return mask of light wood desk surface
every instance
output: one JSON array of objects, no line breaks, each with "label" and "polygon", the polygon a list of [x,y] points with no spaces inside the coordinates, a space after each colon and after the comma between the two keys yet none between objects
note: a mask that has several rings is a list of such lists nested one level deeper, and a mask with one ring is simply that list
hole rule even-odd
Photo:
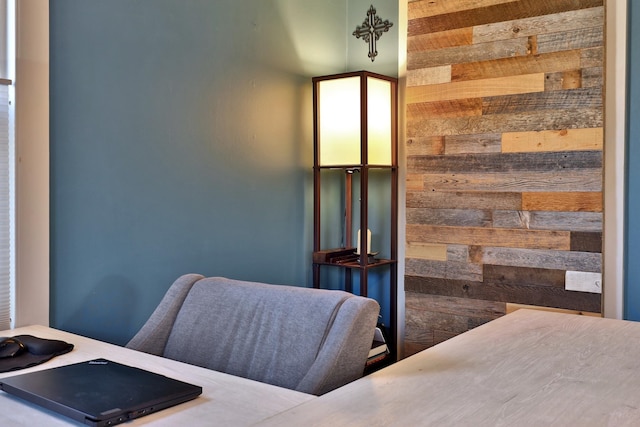
[{"label": "light wood desk surface", "polygon": [[519,310],[417,354],[375,373],[259,423],[263,426],[475,426],[640,426],[640,323],[528,310]]},{"label": "light wood desk surface", "polygon": [[[0,374],[0,378],[13,375],[99,358],[104,358],[121,363],[145,369],[187,382],[202,386],[203,394],[196,399],[120,425],[125,426],[141,426],[145,425],[162,426],[239,426],[250,425],[316,397],[302,393],[166,359],[49,328],[40,326],[31,326],[8,331],[0,332],[0,336],[10,336],[28,334],[42,338],[57,339],[74,344],[74,350],[35,367],[17,371]],[[13,426],[58,426],[81,425],[67,418],[27,403],[0,391],[0,425]]]}]

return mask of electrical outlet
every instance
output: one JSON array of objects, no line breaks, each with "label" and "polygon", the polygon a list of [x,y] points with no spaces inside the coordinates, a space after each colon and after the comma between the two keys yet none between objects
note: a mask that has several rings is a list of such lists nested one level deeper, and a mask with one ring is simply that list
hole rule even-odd
[{"label": "electrical outlet", "polygon": [[571,271],[566,271],[565,278],[565,289],[567,290],[594,293],[602,293],[602,273]]}]

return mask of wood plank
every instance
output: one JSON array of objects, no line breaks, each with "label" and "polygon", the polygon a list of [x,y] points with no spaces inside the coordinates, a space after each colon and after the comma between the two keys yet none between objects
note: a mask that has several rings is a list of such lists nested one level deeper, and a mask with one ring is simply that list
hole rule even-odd
[{"label": "wood plank", "polygon": [[603,248],[602,231],[598,232],[571,232],[571,242],[570,249],[571,251],[586,252],[601,253],[603,252]]},{"label": "wood plank", "polygon": [[407,88],[406,93],[406,102],[409,104],[421,102],[429,102],[506,95],[510,95],[544,91],[544,73],[533,74],[477,80],[463,81]]},{"label": "wood plank", "polygon": [[578,30],[589,27],[596,27],[601,26],[604,21],[604,6],[598,6],[593,8],[569,11],[532,17],[528,18],[499,22],[483,25],[473,27],[473,43],[478,43],[551,33],[556,33],[561,28],[563,31]]},{"label": "wood plank", "polygon": [[522,209],[534,211],[565,211],[578,212],[582,211],[595,212],[603,212],[603,196],[601,192],[577,192],[554,193],[556,192],[522,193]]},{"label": "wood plank", "polygon": [[469,227],[491,227],[492,219],[491,211],[487,210],[473,209],[449,209],[407,208],[407,224],[439,225]]},{"label": "wood plank", "polygon": [[424,34],[408,37],[407,44],[407,52],[410,53],[421,51],[428,51],[460,46],[464,46],[471,45],[473,41],[473,28],[469,27],[470,28],[464,28],[456,29],[434,33]]},{"label": "wood plank", "polygon": [[[419,311],[407,308],[405,336],[405,345],[409,346],[410,351],[419,351],[448,339],[495,319],[493,316],[489,317],[466,316],[462,315],[424,310]],[[505,311],[504,303],[490,303],[486,301],[460,300],[457,305],[462,309],[474,302],[478,305],[483,305],[490,306],[492,310],[497,311],[501,313]],[[420,296],[422,304],[431,304],[433,301],[424,300],[424,296]],[[454,304],[457,300],[453,299],[449,299],[448,304]],[[409,304],[414,304],[410,297]]]},{"label": "wood plank", "polygon": [[409,87],[434,84],[447,83],[451,81],[451,65],[444,65],[444,66],[425,68],[410,70],[407,71],[407,77],[406,86]]},{"label": "wood plank", "polygon": [[530,111],[557,110],[583,108],[598,109],[602,108],[603,102],[602,87],[594,87],[594,88],[548,91],[538,93],[516,94],[512,94],[509,96],[492,96],[483,99],[482,106],[482,115],[501,114],[511,114]]},{"label": "wood plank", "polygon": [[603,150],[604,133],[602,127],[597,128],[579,129],[549,130],[533,132],[506,132],[502,134],[501,144],[502,152],[526,152],[559,151],[594,150]]},{"label": "wood plank", "polygon": [[[506,309],[505,304],[486,301],[440,297],[420,294],[414,295],[408,294],[406,298],[407,303],[406,314],[405,344],[413,351],[418,351],[431,346],[502,316]],[[438,307],[456,307],[455,311],[440,311]],[[424,307],[435,307],[432,309],[424,309]]]},{"label": "wood plank", "polygon": [[580,49],[581,55],[581,68],[599,67],[603,67],[604,63],[604,47],[602,46],[586,49]]},{"label": "wood plank", "polygon": [[412,258],[429,260],[440,261],[447,261],[447,245],[443,244],[436,244],[412,242],[407,242],[405,249],[405,256],[408,258]]},{"label": "wood plank", "polygon": [[523,38],[506,41],[492,42],[466,46],[466,45],[440,49],[414,52],[407,56],[407,69],[410,70],[449,65],[460,63],[477,62],[513,57],[522,57],[532,52],[528,38]]},{"label": "wood plank", "polygon": [[445,153],[445,138],[442,136],[429,136],[431,137],[419,138],[408,138],[406,145],[406,150],[405,154],[408,156],[421,155],[441,155]]},{"label": "wood plank", "polygon": [[516,192],[511,193],[481,192],[420,192],[418,193],[407,193],[406,198],[406,204],[407,208],[452,208],[467,209],[471,208],[484,209],[520,209],[521,203],[521,194]]},{"label": "wood plank", "polygon": [[437,313],[476,318],[493,319],[504,314],[504,305],[499,303],[492,303],[484,300],[420,293],[412,293],[411,297],[408,301],[407,306],[409,308],[417,307],[414,301],[421,300],[420,302],[429,301],[425,306],[428,307],[428,311]]},{"label": "wood plank", "polygon": [[[535,249],[551,249],[561,251],[570,249],[570,232],[560,231],[505,229],[497,229],[474,227],[456,227],[415,224],[407,224],[406,229],[407,236],[411,236],[411,241],[418,242],[449,244],[457,244],[499,247]],[[492,262],[483,262],[488,265]]]},{"label": "wood plank", "polygon": [[573,191],[577,188],[587,192],[591,191],[596,192],[602,191],[602,168],[593,169],[548,171],[538,172],[516,171],[508,173],[443,174],[423,174],[423,183],[425,190],[433,192],[460,192],[464,191],[495,192],[548,192],[552,191],[563,192]]},{"label": "wood plank", "polygon": [[456,63],[451,65],[451,81],[471,80],[529,74],[559,72],[578,69],[581,69],[581,60],[583,53],[579,50],[555,52],[554,53],[520,56],[485,61]]},{"label": "wood plank", "polygon": [[444,261],[439,261],[426,259],[412,258],[406,258],[405,263],[405,270],[406,274],[417,276],[445,278],[444,279],[464,280],[482,282],[482,266],[466,262]]},{"label": "wood plank", "polygon": [[603,217],[602,213],[594,212],[562,212],[532,211],[519,211],[497,210],[493,211],[492,222],[492,226],[500,228],[520,228],[536,230],[563,230],[575,232],[597,232],[602,231],[603,223]]},{"label": "wood plank", "polygon": [[407,208],[406,217],[407,224],[418,224],[431,225],[452,226],[489,227],[492,223],[492,213],[490,210],[468,209],[451,209]]},{"label": "wood plank", "polygon": [[589,86],[585,86],[583,79],[583,70],[574,70],[555,73],[547,73],[545,80],[545,92],[566,90],[569,89],[576,89],[584,87],[600,87],[598,86],[594,86],[592,82]]},{"label": "wood plank", "polygon": [[423,137],[436,135],[445,136],[454,135],[483,134],[497,132],[513,132],[591,128],[603,127],[603,112],[601,108],[596,109],[590,108],[578,108],[567,110],[553,110],[533,111],[510,114],[474,117],[437,119],[425,118],[408,120],[406,129],[408,137]]},{"label": "wood plank", "polygon": [[582,87],[588,88],[591,87],[604,87],[604,71],[602,66],[596,66],[582,69]]},{"label": "wood plank", "polygon": [[472,173],[483,172],[496,173],[520,171],[542,171],[588,169],[601,168],[603,155],[602,151],[579,151],[557,152],[551,152],[527,153],[491,153],[479,155],[469,154],[462,154],[442,156],[412,156],[407,159],[407,170],[413,172],[421,172],[429,174],[448,173]]},{"label": "wood plank", "polygon": [[446,0],[424,0],[420,1],[411,1],[408,5],[408,19],[411,20],[430,16],[434,16],[474,9],[480,7],[484,7],[506,3],[514,1],[515,0],[458,0],[454,1]]},{"label": "wood plank", "polygon": [[545,34],[537,36],[537,45],[539,53],[545,53],[577,49],[583,49],[603,46],[604,42],[604,33],[602,25],[597,27],[587,28],[563,32],[558,32],[549,34]]},{"label": "wood plank", "polygon": [[[563,73],[561,89],[565,90],[572,89],[577,89],[582,87],[582,70],[570,70],[572,71],[567,71]],[[602,90],[599,88],[601,93]]]},{"label": "wood plank", "polygon": [[464,262],[469,262],[470,258],[469,257],[469,245],[463,245],[447,244],[447,261]]},{"label": "wood plank", "polygon": [[531,17],[556,14],[567,11],[603,6],[603,0],[522,0],[493,5],[417,18],[409,20],[408,35],[415,35],[436,32],[458,28],[470,27],[504,21],[509,21]]},{"label": "wood plank", "polygon": [[[405,277],[405,292],[414,294],[435,295],[473,300],[483,300],[507,303],[513,303],[594,312],[599,312],[601,308],[601,299],[599,294],[568,291],[564,290],[564,271],[550,270],[554,275],[560,274],[562,278],[562,284],[525,284],[517,280],[488,280],[483,283],[477,282],[431,278],[409,275]],[[519,269],[518,276],[523,277],[527,274],[535,275],[542,269]],[[425,307],[426,311],[430,307]]]},{"label": "wood plank", "polygon": [[479,116],[483,114],[483,102],[481,98],[470,98],[466,99],[460,99],[435,102],[415,103],[407,105],[407,119],[418,119],[422,117],[445,118],[454,117]]},{"label": "wood plank", "polygon": [[[508,267],[497,265],[484,265],[483,274],[485,282],[497,285],[516,284],[520,286],[533,287],[554,287],[561,290],[565,289],[565,271],[542,268],[532,268]],[[501,300],[505,301],[514,299],[509,297]]]},{"label": "wood plank", "polygon": [[495,247],[483,247],[481,262],[485,264],[499,265],[517,267],[529,267],[536,268],[542,266],[551,269],[581,271],[602,273],[602,255],[597,253],[580,252],[574,251],[551,250],[498,247]]},{"label": "wood plank", "polygon": [[552,312],[568,314],[583,315],[593,317],[602,317],[602,314],[599,312],[592,312],[581,310],[571,310],[563,309],[548,307],[543,307],[530,305],[510,303],[506,303],[506,308],[507,314],[511,313],[518,310],[523,309],[535,310]]},{"label": "wood plank", "polygon": [[444,141],[444,154],[466,154],[495,153],[501,152],[502,143],[501,138],[501,134],[497,133],[490,133],[488,134],[457,135],[453,135],[442,137]]},{"label": "wood plank", "polygon": [[422,192],[424,189],[424,180],[422,174],[412,174],[410,173],[406,175],[406,191],[408,192],[417,191]]}]

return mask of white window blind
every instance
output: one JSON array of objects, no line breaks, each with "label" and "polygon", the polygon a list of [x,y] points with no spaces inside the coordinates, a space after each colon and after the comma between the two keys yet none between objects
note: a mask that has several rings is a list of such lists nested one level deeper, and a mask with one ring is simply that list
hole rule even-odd
[{"label": "white window blind", "polygon": [[10,329],[11,305],[11,214],[11,191],[10,168],[9,113],[9,86],[5,84],[0,83],[0,330]]}]

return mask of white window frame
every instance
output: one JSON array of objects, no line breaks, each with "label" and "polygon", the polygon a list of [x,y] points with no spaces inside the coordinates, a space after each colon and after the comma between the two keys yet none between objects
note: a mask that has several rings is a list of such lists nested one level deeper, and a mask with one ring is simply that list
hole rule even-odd
[{"label": "white window frame", "polygon": [[12,320],[12,326],[17,327],[35,324],[49,326],[50,303],[49,298],[50,271],[49,250],[49,160],[49,0],[17,0],[16,5],[16,67],[15,90],[15,147],[16,159],[15,177],[16,181],[15,216],[16,243],[14,300]]},{"label": "white window frame", "polygon": [[605,317],[622,319],[624,311],[624,251],[623,244],[625,235],[624,224],[625,182],[626,98],[627,86],[626,82],[627,16],[627,0],[607,0],[605,5],[606,9],[606,38],[605,53],[606,57],[605,104],[605,132],[604,199],[603,270],[603,313]]}]

